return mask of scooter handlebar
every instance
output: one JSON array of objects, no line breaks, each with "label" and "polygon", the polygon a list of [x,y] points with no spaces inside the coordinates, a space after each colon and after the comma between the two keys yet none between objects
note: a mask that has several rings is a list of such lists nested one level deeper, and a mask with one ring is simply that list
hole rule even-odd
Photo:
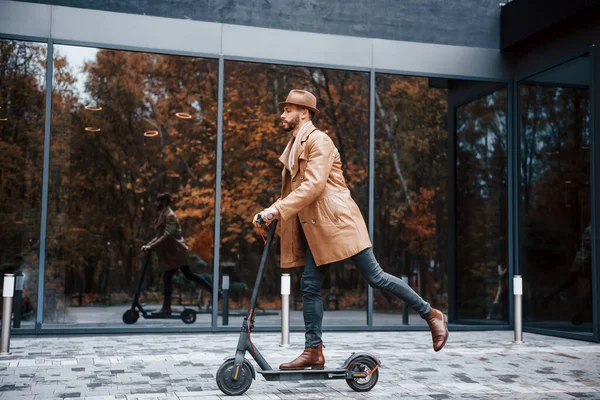
[{"label": "scooter handlebar", "polygon": [[273,218],[273,214],[271,213],[267,213],[266,218],[267,219],[264,219],[262,214],[258,212],[257,217],[257,222],[260,224],[267,224],[267,221],[272,219]]}]

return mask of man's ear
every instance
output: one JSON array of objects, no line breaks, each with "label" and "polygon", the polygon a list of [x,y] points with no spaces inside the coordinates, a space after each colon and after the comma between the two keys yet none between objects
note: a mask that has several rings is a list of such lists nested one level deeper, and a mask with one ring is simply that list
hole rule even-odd
[{"label": "man's ear", "polygon": [[303,108],[302,111],[303,119],[307,121],[308,119],[309,121],[310,117],[309,110],[305,108]]}]

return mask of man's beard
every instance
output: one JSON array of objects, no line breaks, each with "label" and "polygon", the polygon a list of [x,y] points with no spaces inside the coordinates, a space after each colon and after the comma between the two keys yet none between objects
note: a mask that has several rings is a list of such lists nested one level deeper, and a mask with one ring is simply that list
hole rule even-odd
[{"label": "man's beard", "polygon": [[297,116],[290,121],[285,121],[287,124],[287,128],[283,121],[282,122],[282,129],[287,132],[291,132],[299,125],[300,121],[299,116]]}]

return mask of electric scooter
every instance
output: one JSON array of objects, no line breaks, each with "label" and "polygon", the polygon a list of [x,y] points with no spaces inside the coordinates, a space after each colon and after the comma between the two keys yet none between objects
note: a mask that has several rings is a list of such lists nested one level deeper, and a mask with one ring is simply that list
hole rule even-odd
[{"label": "electric scooter", "polygon": [[[216,376],[217,385],[221,391],[227,395],[241,395],[247,391],[256,377],[256,372],[260,373],[268,381],[287,381],[344,379],[353,390],[359,392],[365,392],[371,390],[377,383],[381,362],[374,356],[365,352],[354,353],[339,367],[335,369],[274,370],[267,362],[253,343],[250,336],[254,325],[255,317],[254,310],[258,295],[260,284],[263,278],[264,268],[278,220],[273,220],[270,224],[265,246],[262,255],[249,307],[248,314],[244,319],[237,346],[235,356],[225,360],[218,370]],[[249,352],[260,368],[257,372],[253,366],[245,357],[245,352]],[[262,224],[266,223],[260,213],[257,218],[258,222]],[[271,219],[271,215],[266,216]]]},{"label": "electric scooter", "polygon": [[174,312],[169,315],[152,314],[152,310],[143,308],[139,301],[141,290],[151,257],[151,253],[149,250],[145,263],[133,301],[131,308],[124,313],[122,319],[125,324],[134,324],[139,319],[140,315],[145,319],[180,319],[187,324],[193,324],[196,320],[196,313],[193,309],[185,308],[180,312]]}]

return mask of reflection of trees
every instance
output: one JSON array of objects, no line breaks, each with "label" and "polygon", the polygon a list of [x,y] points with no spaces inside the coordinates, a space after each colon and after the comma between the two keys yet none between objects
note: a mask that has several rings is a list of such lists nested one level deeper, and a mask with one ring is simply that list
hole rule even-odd
[{"label": "reflection of trees", "polygon": [[457,279],[458,285],[457,294],[458,312],[460,317],[468,317],[485,318],[488,313],[485,307],[494,298],[498,283],[497,265],[507,266],[507,128],[507,90],[504,89],[461,106],[457,110],[456,126],[457,184]]},{"label": "reflection of trees", "polygon": [[[315,120],[316,126],[330,135],[338,148],[343,163],[346,180],[359,206],[366,216],[368,205],[368,74],[353,72],[235,62],[227,62],[225,69],[224,159],[222,215],[222,244],[221,259],[238,265],[234,275],[252,285],[262,245],[256,241],[256,234],[249,222],[256,211],[271,204],[279,195],[281,184],[281,165],[277,159],[290,138],[279,129],[279,117],[281,110],[276,104],[285,98],[290,89],[301,88],[311,91],[316,95],[321,113]],[[331,284],[345,290],[356,288],[358,278],[354,269],[336,268],[331,271]],[[278,295],[279,271],[270,267],[266,272],[262,293],[267,297]],[[273,255],[278,257],[275,245]]]},{"label": "reflection of trees", "polygon": [[[151,202],[159,191],[171,191],[175,194],[177,213],[183,220],[187,241],[194,252],[210,257],[212,250],[209,231],[214,220],[214,162],[216,130],[216,61],[106,50],[99,50],[95,59],[85,64],[84,71],[73,71],[69,66],[68,47],[59,46],[55,60],[51,156],[51,181],[49,199],[49,263],[47,279],[58,287],[65,284],[52,279],[55,274],[74,273],[73,285],[62,288],[67,293],[74,291],[102,293],[110,288],[113,292],[129,290],[138,270],[139,246],[153,234],[152,221],[156,215]],[[75,81],[85,77],[85,99],[91,99],[91,104],[84,103],[84,96],[75,89]],[[175,117],[176,112],[189,113],[193,118],[185,120]],[[159,130],[160,136],[147,137],[142,134],[150,130]],[[85,106],[103,107],[100,111],[88,111]]]},{"label": "reflection of trees", "polygon": [[[541,86],[532,83],[519,85],[520,160],[521,206],[524,251],[523,258],[523,269],[526,282],[531,285],[529,293],[532,299],[539,299],[546,295],[556,284],[564,279],[581,242],[581,236],[590,221],[590,126],[590,106],[589,87],[575,87]],[[548,309],[543,309],[534,301],[530,301],[528,312],[531,319],[571,320],[572,312],[569,302],[560,302]]]},{"label": "reflection of trees", "polygon": [[446,291],[442,286],[445,279],[446,229],[447,213],[446,204],[447,110],[446,91],[428,88],[428,79],[378,74],[377,79],[376,164],[375,245],[378,258],[385,270],[395,275],[407,274],[417,276],[417,290],[426,298],[435,304],[440,302],[439,296]]},{"label": "reflection of trees", "polygon": [[383,127],[383,131],[386,137],[388,145],[389,145],[395,171],[399,178],[406,197],[407,203],[410,207],[413,203],[410,196],[407,183],[401,168],[399,159],[399,155],[394,134],[387,117],[385,108],[382,104],[380,95],[376,92],[376,105],[379,118],[382,122]]},{"label": "reflection of trees", "polygon": [[26,277],[24,295],[34,300],[37,288],[37,259],[41,194],[41,185],[43,150],[45,99],[45,63],[46,47],[42,44],[0,39],[0,187],[0,278],[7,272],[13,272],[18,268],[25,271]]},{"label": "reflection of trees", "polygon": [[547,87],[520,85],[521,111],[520,115],[521,133],[521,161],[520,165],[524,212],[528,212],[530,206],[543,206],[545,197],[536,192],[535,188],[548,188],[542,183],[557,185],[570,181],[575,186],[588,183],[589,177],[589,125],[589,89]]}]

